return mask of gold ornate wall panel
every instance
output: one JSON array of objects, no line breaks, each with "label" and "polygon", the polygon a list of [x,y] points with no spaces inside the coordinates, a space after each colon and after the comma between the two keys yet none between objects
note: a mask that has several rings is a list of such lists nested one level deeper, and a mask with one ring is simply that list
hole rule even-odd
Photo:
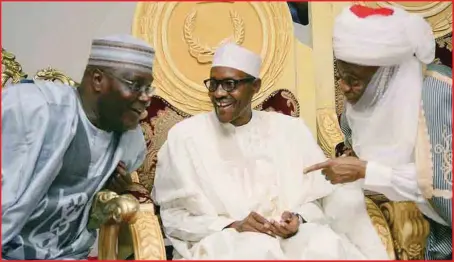
[{"label": "gold ornate wall panel", "polygon": [[425,18],[431,25],[434,33],[435,39],[446,35],[452,32],[452,1],[436,2],[403,2],[385,1],[383,2],[357,2],[364,5],[374,7],[396,6],[401,8],[409,12],[418,14]]},{"label": "gold ornate wall panel", "polygon": [[[293,24],[287,4],[278,2],[141,2],[137,6],[133,23],[133,34],[149,42],[156,50],[156,57],[154,71],[157,93],[176,107],[190,114],[195,114],[207,111],[212,109],[203,80],[208,78],[213,54],[217,47],[224,42],[233,41],[260,54],[263,60],[263,64],[261,72],[262,82],[262,90],[254,97],[253,106],[257,105],[271,93],[278,88],[295,89],[295,77],[294,67],[290,66],[290,59],[294,54]],[[287,80],[282,82],[283,75]]]},{"label": "gold ornate wall panel", "polygon": [[[324,3],[325,6],[324,11],[320,10],[316,13],[312,13],[312,18],[320,23],[325,23],[323,27],[319,27],[313,30],[313,37],[318,38],[322,35],[330,34],[329,37],[332,38],[332,26],[326,25],[326,23],[334,24],[334,20],[337,14],[339,14],[343,7],[353,3],[374,7],[397,6],[409,12],[418,14],[423,17],[431,24],[438,46],[443,47],[445,46],[452,51],[452,37],[448,37],[452,32],[452,2],[425,2],[401,2],[387,1],[375,2],[355,1],[353,2],[342,2]],[[341,114],[344,108],[343,102],[344,100],[335,80],[333,84],[336,107],[336,113]],[[332,54],[332,45],[331,48],[326,46],[321,50],[314,47],[314,53],[329,52]],[[328,63],[326,58],[321,67],[333,66],[334,59]],[[329,69],[327,77],[331,77],[331,72]],[[326,35],[323,39],[327,39]],[[323,55],[323,57],[327,57],[327,55]],[[336,72],[332,72],[335,76]],[[318,3],[319,5],[323,3]]]}]

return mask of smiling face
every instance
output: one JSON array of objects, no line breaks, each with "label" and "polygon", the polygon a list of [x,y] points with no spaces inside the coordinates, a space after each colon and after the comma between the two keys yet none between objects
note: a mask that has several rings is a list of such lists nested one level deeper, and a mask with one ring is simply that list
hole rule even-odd
[{"label": "smiling face", "polygon": [[97,109],[99,117],[99,125],[105,130],[117,132],[121,133],[136,128],[139,123],[141,115],[149,105],[150,101],[149,95],[144,91],[144,87],[149,87],[153,79],[151,73],[146,73],[129,69],[98,68],[94,70],[92,77],[92,81],[96,82],[98,94],[97,103]]},{"label": "smiling face", "polygon": [[[253,96],[260,90],[261,83],[261,79],[256,79],[241,71],[227,67],[212,67],[210,75],[210,83],[214,86],[217,84],[215,91],[209,91],[208,94],[213,105],[218,119],[223,123],[230,123],[236,126],[240,126],[248,123],[252,116],[252,108],[251,104]],[[232,90],[228,93],[221,85],[230,86]]]},{"label": "smiling face", "polygon": [[348,63],[337,59],[337,66],[340,78],[339,85],[340,88],[346,98],[347,102],[351,104],[356,104],[360,99],[364,93],[367,86],[378,69],[380,67],[374,66],[364,66]]}]

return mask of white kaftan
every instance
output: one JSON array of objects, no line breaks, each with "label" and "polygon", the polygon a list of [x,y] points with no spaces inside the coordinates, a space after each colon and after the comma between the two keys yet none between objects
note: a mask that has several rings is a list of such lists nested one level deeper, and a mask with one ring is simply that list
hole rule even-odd
[{"label": "white kaftan", "polygon": [[[388,259],[386,251],[371,223],[365,208],[364,197],[358,183],[345,186],[334,186],[327,182],[319,172],[303,175],[303,169],[317,162],[324,161],[325,157],[302,120],[275,113],[254,111],[250,123],[239,127],[220,123],[213,112],[198,115],[183,121],[170,130],[167,141],[159,151],[153,198],[160,207],[165,232],[175,249],[175,258],[194,259]],[[233,229],[223,229],[234,221],[244,219],[252,210],[269,219],[279,219],[284,211],[296,212],[302,215],[308,223],[301,225],[297,234],[286,240],[251,232],[239,233]]]}]

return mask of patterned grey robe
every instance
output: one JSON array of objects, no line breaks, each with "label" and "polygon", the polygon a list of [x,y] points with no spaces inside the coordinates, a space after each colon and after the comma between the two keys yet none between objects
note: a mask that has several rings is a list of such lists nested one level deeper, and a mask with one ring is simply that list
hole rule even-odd
[{"label": "patterned grey robe", "polygon": [[146,150],[143,135],[140,127],[125,133],[120,137],[95,128],[88,120],[79,102],[75,88],[50,82],[38,82],[10,86],[2,91],[2,258],[7,259],[86,259],[96,237],[96,231],[86,229],[89,212],[94,195],[101,189],[120,160],[125,162],[130,172],[136,169],[142,164]]}]

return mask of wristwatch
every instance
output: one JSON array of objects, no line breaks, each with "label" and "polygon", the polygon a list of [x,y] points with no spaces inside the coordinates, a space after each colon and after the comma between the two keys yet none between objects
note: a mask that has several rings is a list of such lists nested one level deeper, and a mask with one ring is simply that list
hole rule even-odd
[{"label": "wristwatch", "polygon": [[299,213],[293,212],[292,214],[295,216],[297,216],[299,221],[300,225],[305,223],[307,222]]}]

